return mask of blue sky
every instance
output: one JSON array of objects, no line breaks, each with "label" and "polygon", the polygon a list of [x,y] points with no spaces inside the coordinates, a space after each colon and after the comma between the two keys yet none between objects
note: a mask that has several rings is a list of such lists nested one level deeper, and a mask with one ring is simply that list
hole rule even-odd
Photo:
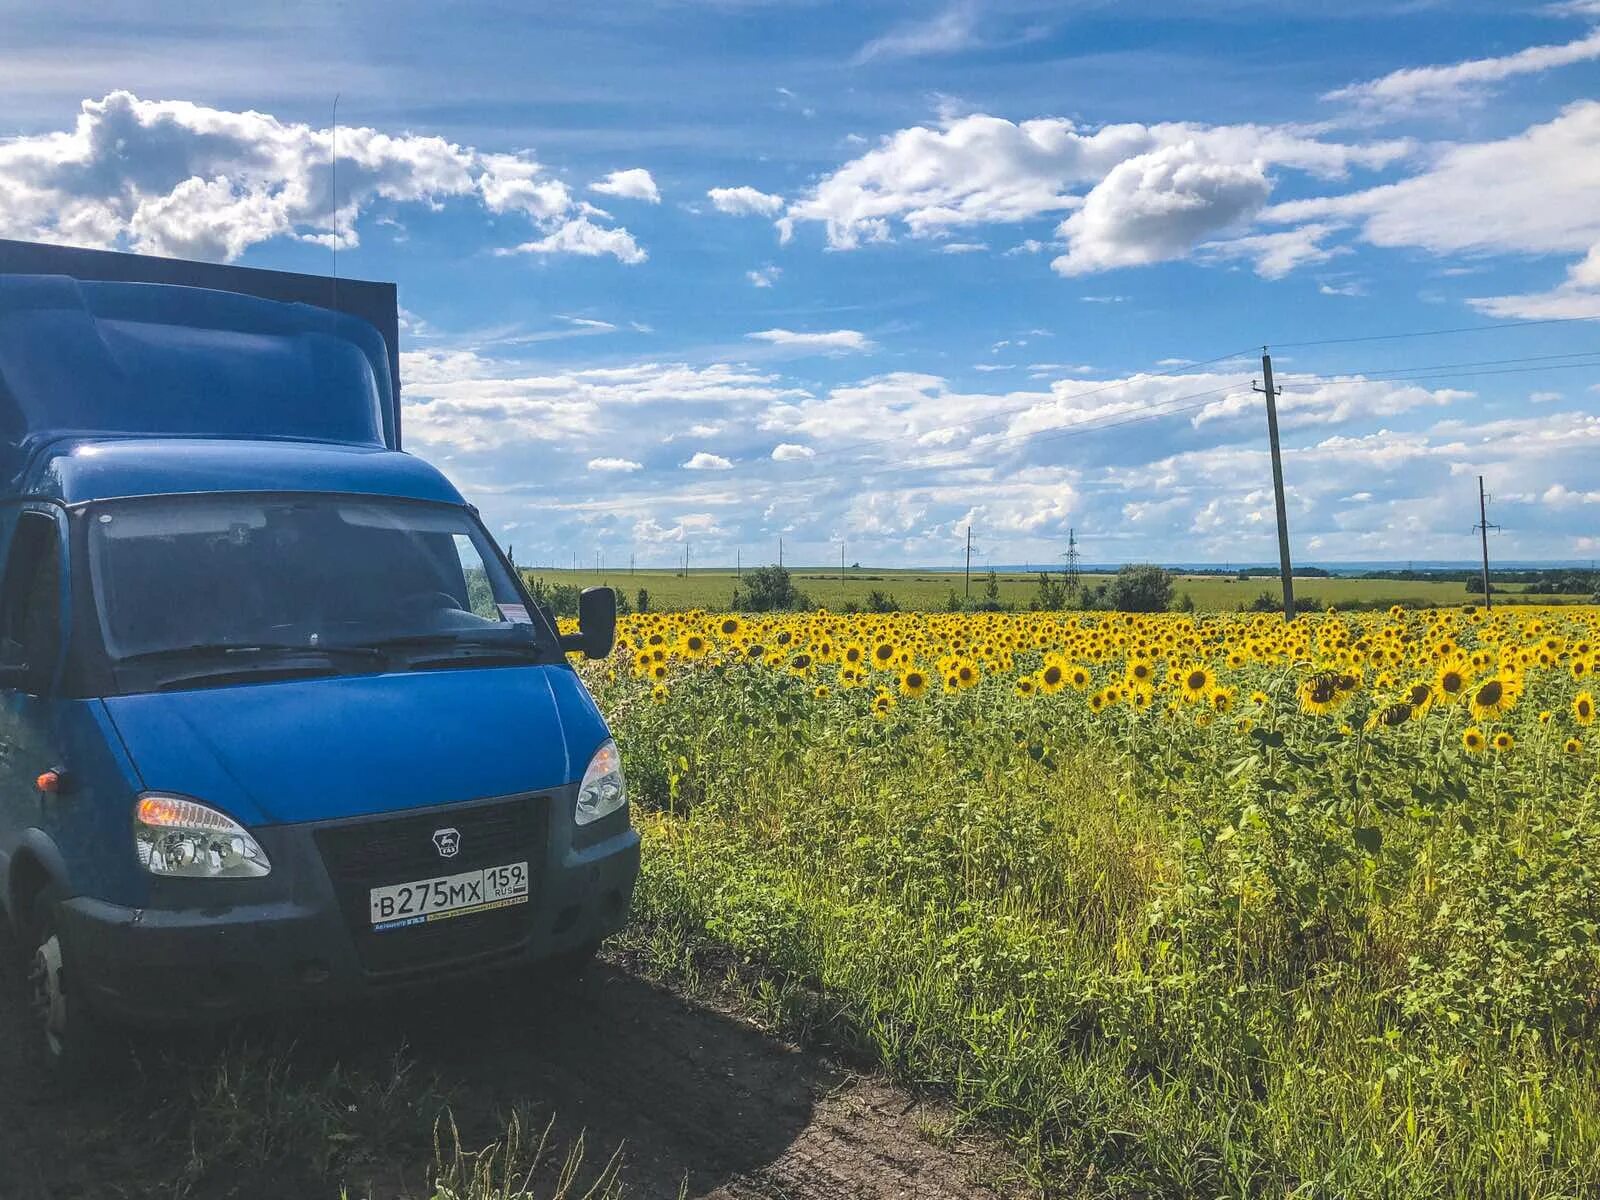
[{"label": "blue sky", "polygon": [[[1600,3],[1194,3],[1173,19],[1167,5],[979,0],[926,4],[682,0],[593,6],[468,3],[161,5],[0,4],[0,235],[326,272],[398,281],[403,302],[407,446],[442,465],[522,562],[672,564],[770,560],[781,535],[794,562],[955,563],[968,525],[993,562],[1051,561],[1073,527],[1091,560],[1269,561],[1275,551],[1257,354],[1269,342],[1279,377],[1291,530],[1301,560],[1471,558],[1477,474],[1488,477],[1500,558],[1587,560],[1600,552]],[[328,166],[337,93],[340,164],[335,196]]]}]

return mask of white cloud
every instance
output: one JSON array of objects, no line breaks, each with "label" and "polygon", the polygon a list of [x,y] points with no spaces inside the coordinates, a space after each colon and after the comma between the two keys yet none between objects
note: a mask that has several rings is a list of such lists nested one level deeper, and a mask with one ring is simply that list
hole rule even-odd
[{"label": "white cloud", "polygon": [[782,273],[781,268],[774,265],[768,265],[763,267],[746,271],[746,277],[751,285],[760,288],[772,288]]},{"label": "white cloud", "polygon": [[1251,216],[1263,205],[1271,189],[1262,161],[1235,163],[1217,161],[1192,142],[1134,156],[1118,164],[1088,193],[1081,208],[1062,223],[1058,232],[1068,242],[1068,251],[1052,261],[1052,269],[1069,277],[1122,266],[1141,265],[1182,256],[1200,241]]},{"label": "white cloud", "polygon": [[706,451],[698,451],[680,466],[685,470],[712,470],[719,471],[731,469],[733,464],[729,459]]},{"label": "white cloud", "polygon": [[440,449],[478,453],[531,442],[568,444],[587,440],[610,428],[613,419],[629,427],[639,425],[637,410],[644,406],[664,411],[738,409],[803,400],[810,393],[782,382],[780,377],[726,364],[647,363],[530,375],[517,363],[493,359],[471,350],[423,350],[401,352],[401,373],[406,404],[404,420],[408,441]]},{"label": "white cloud", "polygon": [[[575,207],[570,190],[527,154],[482,153],[435,136],[387,133],[358,125],[338,129],[337,213],[333,193],[333,132],[254,111],[232,112],[183,101],[148,101],[121,90],[99,100],[84,100],[72,129],[0,140],[0,236],[100,247],[126,247],[145,253],[231,260],[258,243],[281,237],[349,248],[357,244],[362,216],[386,217],[388,206],[414,204],[436,207],[450,200],[473,201],[494,214],[517,214],[554,239],[549,249],[585,253],[560,233]],[[633,242],[626,229],[604,230],[618,245]]]},{"label": "white cloud", "polygon": [[732,215],[751,215],[774,216],[783,208],[784,199],[781,195],[765,193],[748,185],[731,188],[712,188],[706,193],[717,211]]},{"label": "white cloud", "polygon": [[1531,403],[1547,403],[1558,402],[1564,399],[1563,393],[1555,391],[1537,391],[1530,393],[1528,398]]},{"label": "white cloud", "polygon": [[558,315],[558,319],[583,329],[593,330],[597,332],[607,332],[614,331],[617,327],[612,323],[603,320],[563,315]]},{"label": "white cloud", "polygon": [[1584,258],[1571,266],[1564,281],[1548,291],[1472,299],[1470,303],[1478,310],[1497,317],[1531,319],[1600,317],[1600,243],[1596,243]]},{"label": "white cloud", "polygon": [[1348,281],[1339,283],[1329,282],[1323,282],[1319,284],[1318,290],[1320,294],[1329,296],[1352,297],[1360,297],[1366,294],[1365,285],[1358,281]]},{"label": "white cloud", "polygon": [[1352,102],[1364,107],[1404,110],[1426,100],[1460,102],[1489,85],[1516,76],[1532,74],[1567,65],[1600,58],[1600,29],[1566,44],[1530,47],[1509,55],[1472,60],[1448,65],[1401,69],[1375,80],[1352,84],[1327,93],[1323,99]]},{"label": "white cloud", "polygon": [[832,351],[865,351],[874,348],[874,343],[859,331],[848,329],[823,332],[802,332],[778,328],[749,333],[748,338],[774,345],[798,349]]},{"label": "white cloud", "polygon": [[959,2],[928,19],[905,24],[865,44],[855,57],[858,64],[883,59],[899,59],[953,53],[976,44],[976,10],[971,2]]},{"label": "white cloud", "polygon": [[625,228],[609,228],[596,225],[585,216],[565,222],[544,237],[520,244],[502,253],[543,255],[568,254],[590,257],[609,255],[628,265],[636,265],[646,261],[647,255]]},{"label": "white cloud", "polygon": [[629,473],[643,469],[643,463],[620,457],[597,457],[589,460],[587,466],[590,471]]},{"label": "white cloud", "polygon": [[1575,491],[1561,484],[1552,484],[1541,496],[1542,503],[1552,507],[1561,508],[1600,504],[1600,491]]},{"label": "white cloud", "polygon": [[[1256,273],[1265,279],[1280,279],[1302,265],[1325,261],[1348,250],[1342,247],[1328,248],[1321,245],[1321,240],[1331,232],[1333,227],[1326,224],[1312,223],[1286,232],[1248,235],[1225,241],[1205,243],[1202,248],[1207,254],[1223,259],[1242,257],[1254,259]],[[1325,288],[1325,294],[1353,294],[1333,292]]]},{"label": "white cloud", "polygon": [[1421,249],[1437,254],[1460,253],[1587,254],[1571,268],[1567,282],[1548,293],[1481,298],[1474,303],[1484,311],[1503,316],[1578,316],[1594,314],[1600,302],[1592,293],[1600,290],[1600,207],[1593,198],[1600,193],[1600,101],[1587,100],[1570,105],[1556,118],[1504,139],[1445,147],[1424,170],[1398,182],[1347,194],[1284,202],[1262,212],[1264,221],[1298,225],[1309,220],[1358,222],[1360,236],[1374,246]]},{"label": "white cloud", "polygon": [[940,236],[961,227],[1013,223],[1072,211],[1060,230],[1068,251],[1055,262],[1071,273],[1170,257],[1257,211],[1271,190],[1268,167],[1280,167],[1335,179],[1354,166],[1381,167],[1408,152],[1410,143],[1396,141],[1351,145],[1321,141],[1292,130],[1250,125],[1212,127],[1186,123],[1108,125],[1091,131],[1061,117],[1014,122],[982,114],[946,117],[937,128],[917,126],[900,130],[820,180],[808,194],[792,202],[777,225],[784,239],[807,221],[823,225],[829,248],[841,250],[892,238],[898,225],[912,237]]},{"label": "white cloud", "polygon": [[783,462],[809,460],[815,456],[815,450],[808,446],[792,443],[780,443],[773,449],[771,456],[773,460]]},{"label": "white cloud", "polygon": [[597,193],[644,201],[653,204],[660,204],[660,192],[650,172],[642,167],[615,171],[589,185],[589,190]]},{"label": "white cloud", "polygon": [[965,254],[986,251],[988,247],[987,243],[977,242],[948,242],[939,247],[940,252],[946,254]]}]

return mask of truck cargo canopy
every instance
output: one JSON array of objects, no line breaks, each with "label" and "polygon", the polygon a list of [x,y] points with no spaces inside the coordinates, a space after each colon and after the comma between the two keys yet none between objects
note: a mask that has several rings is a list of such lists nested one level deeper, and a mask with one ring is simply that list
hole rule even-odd
[{"label": "truck cargo canopy", "polygon": [[0,275],[0,477],[15,485],[38,449],[58,440],[102,436],[296,439],[375,447],[392,445],[384,414],[392,393],[387,346],[377,329],[364,320],[315,306],[175,285],[92,281],[49,275]]}]

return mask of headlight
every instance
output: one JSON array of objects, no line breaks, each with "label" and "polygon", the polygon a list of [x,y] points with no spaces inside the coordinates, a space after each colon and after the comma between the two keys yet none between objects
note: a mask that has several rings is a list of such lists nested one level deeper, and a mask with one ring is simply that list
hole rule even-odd
[{"label": "headlight", "polygon": [[258,843],[244,828],[223,813],[183,797],[154,793],[140,797],[135,810],[135,843],[140,862],[154,875],[196,878],[254,878],[268,875],[271,863]]},{"label": "headlight", "polygon": [[580,826],[589,824],[621,808],[626,802],[626,790],[619,753],[614,742],[608,739],[596,751],[583,776],[578,795],[575,812],[575,822]]}]

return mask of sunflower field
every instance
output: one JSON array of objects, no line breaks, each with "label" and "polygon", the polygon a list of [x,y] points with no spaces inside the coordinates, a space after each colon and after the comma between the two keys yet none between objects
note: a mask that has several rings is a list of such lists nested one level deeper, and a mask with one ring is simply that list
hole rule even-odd
[{"label": "sunflower field", "polygon": [[665,970],[717,970],[771,1021],[952,1098],[963,1119],[1006,1135],[1031,1186],[1051,1196],[1589,1196],[1600,1194],[1600,690],[1600,608],[1469,608],[1300,617],[1098,614],[650,614],[624,619],[614,657],[582,668],[622,747],[646,857],[633,940]]}]

